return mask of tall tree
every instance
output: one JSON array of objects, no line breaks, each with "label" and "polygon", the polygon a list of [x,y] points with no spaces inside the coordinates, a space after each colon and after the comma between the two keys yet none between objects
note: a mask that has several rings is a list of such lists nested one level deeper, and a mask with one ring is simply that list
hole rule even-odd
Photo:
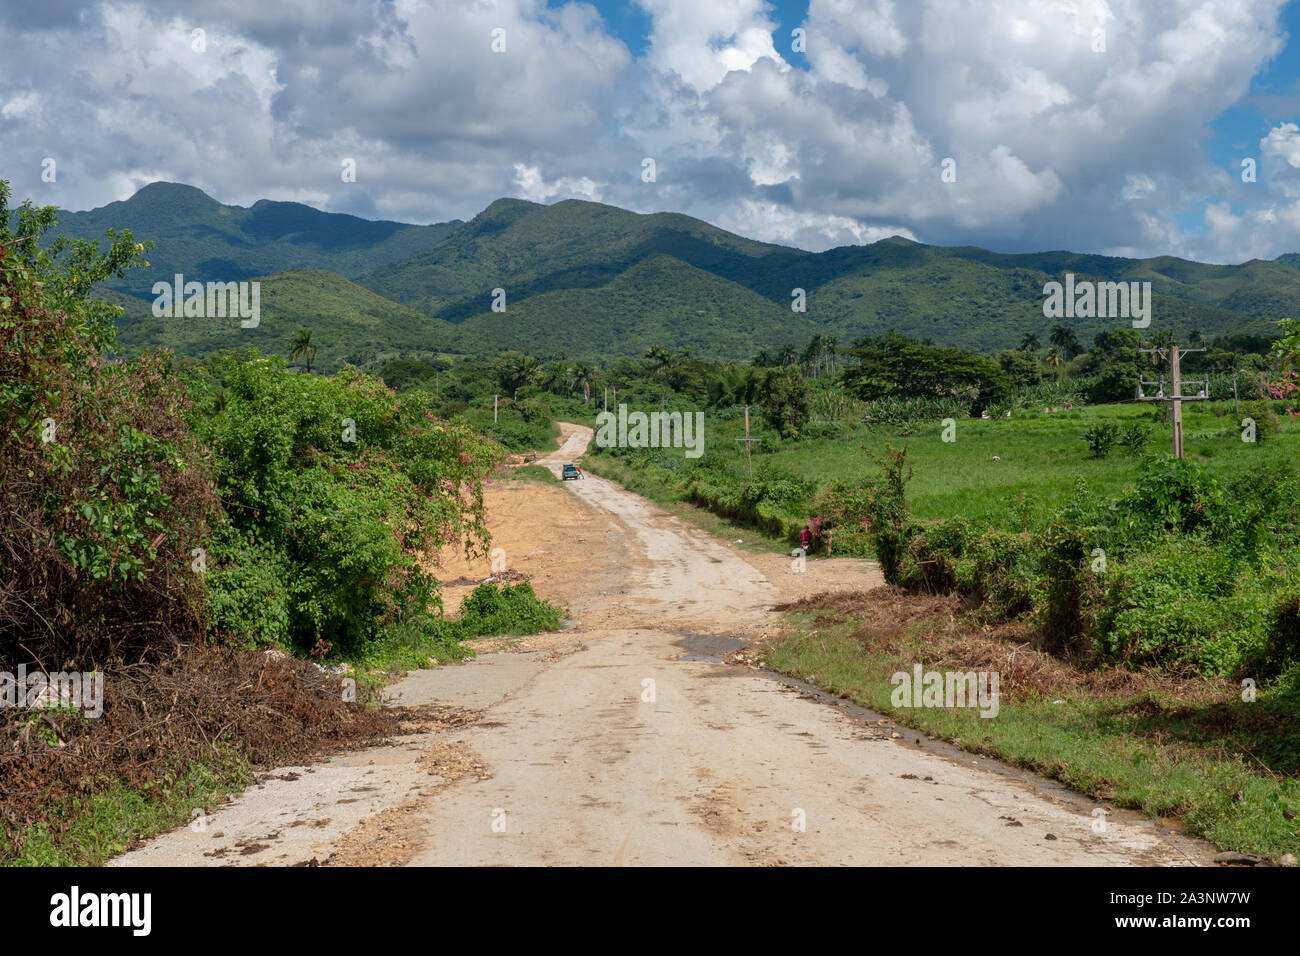
[{"label": "tall tree", "polygon": [[535,377],[538,371],[539,365],[536,359],[520,351],[512,350],[499,355],[493,365],[493,371],[501,387],[517,399],[518,389],[530,383]]},{"label": "tall tree", "polygon": [[1026,333],[1023,337],[1019,347],[1020,351],[1037,352],[1041,349],[1041,344],[1039,339],[1035,333]]},{"label": "tall tree", "polygon": [[589,364],[579,362],[574,364],[570,372],[569,384],[572,389],[581,389],[584,396],[584,403],[589,402],[591,389],[595,381],[595,373]]},{"label": "tall tree", "polygon": [[1067,361],[1079,354],[1081,348],[1073,331],[1062,325],[1056,325],[1051,332],[1049,341],[1061,351]]},{"label": "tall tree", "polygon": [[860,399],[869,401],[884,397],[961,396],[985,400],[1002,392],[1010,383],[1008,376],[997,363],[980,354],[918,342],[894,333],[863,339],[845,352],[859,361],[846,369],[841,377],[845,388]]},{"label": "tall tree", "polygon": [[832,335],[826,334],[821,336],[825,352],[828,370],[828,372],[832,377],[835,373],[836,357],[838,350],[838,341],[836,337]]},{"label": "tall tree", "polygon": [[657,376],[673,364],[673,355],[661,345],[653,344],[646,351],[643,357],[651,362],[651,374]]},{"label": "tall tree", "polygon": [[301,328],[295,333],[291,343],[291,350],[288,357],[291,362],[301,357],[305,360],[307,372],[309,375],[317,354],[317,348],[312,341],[312,332],[306,328]]}]

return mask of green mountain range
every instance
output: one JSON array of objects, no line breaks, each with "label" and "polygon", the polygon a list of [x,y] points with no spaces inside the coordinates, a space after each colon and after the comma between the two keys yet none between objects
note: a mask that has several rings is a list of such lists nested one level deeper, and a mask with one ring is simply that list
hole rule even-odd
[{"label": "green mountain range", "polygon": [[[120,339],[126,348],[163,343],[191,356],[248,343],[279,352],[299,326],[311,327],[325,357],[356,361],[391,352],[490,352],[511,348],[578,358],[642,354],[649,345],[688,346],[705,357],[737,358],[824,332],[843,343],[888,330],[986,352],[1018,345],[1027,332],[1045,341],[1053,325],[1066,324],[1084,344],[1102,329],[1129,326],[1125,319],[1051,319],[1043,316],[1043,285],[1073,271],[1077,279],[1151,283],[1155,297],[1150,332],[1271,335],[1276,319],[1300,315],[1300,253],[1235,265],[1209,265],[1168,257],[1133,259],[1061,251],[1011,255],[970,247],[937,247],[896,238],[815,253],[747,239],[682,214],[640,214],[597,203],[569,199],[549,206],[515,199],[499,199],[470,221],[416,226],[321,212],[299,204],[261,201],[248,208],[222,205],[193,187],[155,182],[128,200],[84,213],[63,214],[59,228],[68,235],[96,237],[110,226],[131,228],[137,239],[154,239],[149,266],[106,289],[103,296],[126,306]],[[148,309],[152,284],[177,272],[197,281],[230,281],[261,276],[263,319],[258,330],[247,330],[228,320],[155,319]],[[806,312],[792,311],[797,289],[804,292]]]},{"label": "green mountain range", "polygon": [[107,228],[131,229],[137,240],[152,239],[156,244],[148,257],[150,264],[106,285],[114,291],[152,300],[151,289],[156,281],[171,282],[176,272],[196,281],[237,281],[294,269],[322,269],[353,279],[367,272],[419,253],[463,224],[459,221],[423,226],[386,221],[373,221],[343,214],[325,213],[300,203],[262,200],[247,208],[221,204],[196,187],[159,181],[142,188],[129,199],[85,212],[59,212],[58,232],[73,238],[102,238]]},{"label": "green mountain range", "polygon": [[[299,268],[260,278],[260,311],[257,327],[243,328],[240,318],[156,318],[150,304],[136,299],[118,321],[118,346],[129,353],[145,347],[166,346],[182,356],[201,357],[218,350],[256,348],[264,354],[288,355],[296,329],[309,328],[318,351],[314,365],[328,369],[343,361],[358,365],[406,352],[436,354],[491,350],[488,346],[443,320],[431,318],[373,293],[332,272]],[[122,304],[126,297],[105,295],[108,300]]]}]

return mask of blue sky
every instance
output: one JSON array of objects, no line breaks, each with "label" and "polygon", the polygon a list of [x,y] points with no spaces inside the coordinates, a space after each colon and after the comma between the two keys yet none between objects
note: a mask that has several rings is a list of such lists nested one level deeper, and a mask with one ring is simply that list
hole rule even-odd
[{"label": "blue sky", "polygon": [[[938,244],[971,244],[1008,252],[1063,248],[1117,255],[1174,255],[1211,262],[1236,262],[1300,251],[1300,2],[1253,0],[597,0],[594,4],[553,0],[393,0],[379,4],[246,0],[93,0],[83,3],[5,4],[0,43],[15,54],[0,61],[0,171],[18,195],[76,210],[102,206],[159,179],[189,183],[230,204],[273,198],[374,218],[427,222],[470,218],[502,195],[546,203],[583,198],[644,212],[680,211],[750,237],[817,250],[897,236]],[[791,49],[791,30],[806,27],[807,52]],[[1256,161],[1256,182],[1241,182],[1242,157]],[[360,171],[354,181],[339,179],[345,158]]]}]

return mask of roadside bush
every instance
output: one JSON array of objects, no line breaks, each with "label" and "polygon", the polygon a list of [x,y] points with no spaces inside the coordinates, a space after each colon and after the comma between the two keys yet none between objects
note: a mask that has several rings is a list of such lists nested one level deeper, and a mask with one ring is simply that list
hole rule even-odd
[{"label": "roadside bush", "polygon": [[1267,676],[1281,673],[1300,664],[1300,592],[1290,591],[1276,600],[1269,612],[1267,635],[1260,661],[1262,673]]},{"label": "roadside bush", "polygon": [[219,561],[211,583],[218,620],[241,627],[260,621],[301,651],[322,647],[347,655],[360,654],[390,626],[434,627],[437,586],[420,559],[448,543],[463,544],[468,552],[482,552],[486,538],[482,504],[482,480],[498,459],[491,443],[462,427],[434,418],[427,395],[415,389],[399,397],[379,382],[351,369],[332,376],[287,375],[279,359],[227,360],[223,408],[205,426],[213,450],[217,486],[244,553],[268,554],[265,576],[234,569],[231,561]]},{"label": "roadside bush", "polygon": [[1165,455],[1146,459],[1141,466],[1135,490],[1121,498],[1116,509],[1129,516],[1127,531],[1147,534],[1175,530],[1187,535],[1215,520],[1222,520],[1225,513],[1225,502],[1221,486],[1198,462]]},{"label": "roadside bush", "polygon": [[919,528],[907,539],[899,557],[895,584],[908,590],[932,593],[946,593],[957,589],[957,564],[964,556],[966,543],[970,535],[970,523],[961,516],[934,522]]},{"label": "roadside bush", "polygon": [[821,538],[833,534],[834,553],[874,555],[881,566],[886,582],[895,585],[926,589],[927,576],[942,576],[945,572],[928,564],[923,554],[909,554],[909,548],[919,529],[908,514],[905,489],[913,473],[906,459],[906,449],[896,449],[887,443],[884,452],[874,458],[881,472],[877,478],[833,482],[819,491],[810,505],[812,531]]},{"label": "roadside bush", "polygon": [[[1061,519],[1051,524],[1041,535],[1041,597],[1038,603],[1039,621],[1038,633],[1042,648],[1052,653],[1075,656],[1086,656],[1091,652],[1083,636],[1089,631],[1089,609],[1098,605],[1104,577],[1104,553],[1094,554],[1101,529],[1071,522],[1064,514]],[[1083,517],[1078,490],[1072,517]]]},{"label": "roadside bush", "polygon": [[876,458],[882,472],[881,478],[869,491],[865,499],[866,510],[865,527],[886,581],[892,584],[899,583],[900,566],[914,532],[914,527],[907,510],[905,488],[912,475],[912,470],[906,461],[906,449],[895,449],[887,444],[885,452]]},{"label": "roadside bush", "polygon": [[252,536],[226,525],[216,536],[211,555],[212,566],[208,574],[207,624],[211,632],[224,635],[227,641],[248,648],[291,645],[289,588],[283,553],[270,545],[259,545]]},{"label": "roadside bush", "polygon": [[560,610],[549,602],[539,600],[529,582],[525,581],[512,585],[488,581],[480,585],[463,601],[461,617],[453,625],[457,637],[463,639],[485,635],[523,635],[558,630],[560,625]]},{"label": "roadside bush", "polygon": [[1037,572],[1037,558],[1030,535],[1002,532],[991,528],[977,533],[965,518],[951,518],[930,523],[918,528],[908,543],[900,563],[897,584],[909,590],[937,593],[955,592],[970,600],[987,620],[1009,620],[1029,612],[1033,606],[1033,595]]},{"label": "roadside bush", "polygon": [[8,185],[0,181],[0,428],[5,450],[0,463],[0,662],[90,667],[116,659],[141,660],[201,634],[202,577],[190,570],[190,550],[205,539],[218,503],[190,425],[190,409],[169,358],[154,354],[130,363],[107,364],[99,353],[113,342],[112,307],[85,298],[93,284],[124,273],[141,252],[128,233],[110,235],[110,250],[101,253],[94,242],[57,240],[44,250],[38,240],[54,221],[54,211],[24,205],[12,216],[7,205]]},{"label": "roadside bush", "polygon": [[815,484],[784,470],[765,464],[759,466],[753,479],[749,480],[733,475],[722,464],[710,462],[694,468],[689,477],[686,494],[688,500],[724,517],[756,528],[774,537],[789,537],[797,533],[803,522],[805,503],[815,490]]},{"label": "roadside bush", "polygon": [[1257,585],[1248,582],[1240,591],[1236,586],[1237,566],[1206,541],[1180,537],[1166,539],[1157,548],[1132,555],[1113,575],[1095,630],[1101,656],[1131,668],[1152,665],[1169,671],[1229,677],[1238,669],[1244,655],[1266,630],[1268,613],[1267,597]]}]

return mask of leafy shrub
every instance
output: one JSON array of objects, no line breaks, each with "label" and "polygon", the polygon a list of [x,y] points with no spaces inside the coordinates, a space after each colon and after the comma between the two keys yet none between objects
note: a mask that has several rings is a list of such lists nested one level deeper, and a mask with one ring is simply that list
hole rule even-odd
[{"label": "leafy shrub", "polygon": [[1146,459],[1140,468],[1136,489],[1117,502],[1117,508],[1130,516],[1130,528],[1142,532],[1159,532],[1175,530],[1188,534],[1224,514],[1224,499],[1222,489],[1216,480],[1207,474],[1203,466],[1195,461],[1165,455]]},{"label": "leafy shrub", "polygon": [[1266,675],[1278,674],[1300,664],[1300,592],[1290,591],[1282,595],[1273,605],[1269,612],[1266,638],[1260,662],[1262,673]]},{"label": "leafy shrub", "polygon": [[976,532],[966,519],[958,517],[929,523],[918,528],[908,542],[900,561],[896,584],[907,589],[935,593],[955,592],[971,600],[988,620],[1008,620],[1032,610],[1037,558],[1030,535],[988,530]]},{"label": "leafy shrub", "polygon": [[[431,414],[428,395],[415,389],[399,397],[380,383],[352,370],[329,376],[286,375],[279,359],[231,360],[226,361],[224,404],[205,427],[214,455],[217,486],[232,524],[256,553],[271,549],[287,605],[287,636],[292,645],[305,652],[321,642],[345,655],[357,654],[392,626],[434,627],[430,609],[437,601],[435,584],[419,558],[449,542],[463,543],[468,550],[482,550],[486,539],[482,508],[482,479],[497,459],[491,443]],[[248,597],[249,575],[234,573],[228,563],[220,563],[212,582],[221,619],[229,622],[254,613]],[[273,605],[258,612],[281,617]]]},{"label": "leafy shrub", "polygon": [[956,563],[964,557],[965,547],[971,533],[969,522],[961,516],[934,522],[916,530],[904,544],[899,557],[895,584],[909,590],[933,593],[944,593],[954,590],[957,584]]},{"label": "leafy shrub", "polygon": [[722,463],[707,460],[707,455],[702,464],[691,470],[686,488],[686,499],[722,516],[756,528],[776,537],[788,537],[796,533],[802,522],[807,503],[815,491],[815,484],[784,470],[766,464],[760,465],[752,480],[733,475]]},{"label": "leafy shrub", "polygon": [[1095,555],[1100,528],[1070,522],[1069,517],[1079,517],[1080,508],[1076,503],[1073,515],[1064,515],[1048,527],[1040,537],[1042,586],[1042,597],[1039,607],[1039,638],[1044,649],[1057,654],[1081,655],[1088,652],[1087,642],[1082,639],[1089,631],[1088,607],[1100,597],[1104,552]]},{"label": "leafy shrub", "polygon": [[560,610],[552,604],[538,599],[530,583],[526,581],[513,585],[489,581],[479,585],[463,602],[461,617],[454,623],[456,635],[463,639],[477,636],[506,634],[519,635],[558,630],[560,625]]},{"label": "leafy shrub", "polygon": [[1281,424],[1278,416],[1274,410],[1271,402],[1262,400],[1241,403],[1239,421],[1249,418],[1255,422],[1255,444],[1262,445],[1271,436],[1281,432]]},{"label": "leafy shrub", "polygon": [[895,449],[887,444],[884,453],[876,459],[883,473],[878,482],[871,486],[864,498],[865,514],[864,525],[887,583],[898,583],[904,554],[914,532],[914,527],[907,510],[905,488],[912,475],[911,467],[906,463],[906,449]]},{"label": "leafy shrub", "polygon": [[1128,449],[1131,455],[1139,455],[1150,440],[1150,428],[1138,422],[1131,422],[1121,431],[1116,439],[1116,443]]},{"label": "leafy shrub", "polygon": [[52,666],[91,666],[114,659],[143,659],[181,639],[201,637],[202,577],[190,571],[190,549],[205,540],[218,505],[189,421],[190,408],[168,357],[148,354],[135,362],[109,365],[100,354],[113,343],[113,307],[85,298],[91,286],[134,265],[144,247],[110,231],[107,253],[92,242],[57,239],[44,249],[38,242],[54,221],[54,209],[23,206],[13,215],[8,208],[8,184],[0,181],[0,429],[5,445],[0,467],[0,661],[35,660]]},{"label": "leafy shrub", "polygon": [[1152,665],[1168,670],[1215,676],[1229,676],[1236,670],[1244,654],[1267,627],[1268,605],[1263,590],[1255,586],[1236,588],[1237,567],[1205,540],[1181,537],[1167,540],[1161,547],[1131,556],[1113,575],[1106,597],[1106,606],[1097,619],[1098,650],[1105,658],[1133,667]]},{"label": "leafy shrub", "polygon": [[209,630],[248,647],[291,645],[288,573],[282,566],[283,553],[271,546],[258,544],[252,536],[227,526],[218,536],[211,555],[213,567],[208,573],[208,596],[206,609]]},{"label": "leafy shrub", "polygon": [[1105,458],[1116,443],[1120,438],[1120,431],[1117,425],[1112,422],[1106,421],[1094,424],[1087,429],[1082,436],[1089,446],[1092,458],[1099,459]]}]

